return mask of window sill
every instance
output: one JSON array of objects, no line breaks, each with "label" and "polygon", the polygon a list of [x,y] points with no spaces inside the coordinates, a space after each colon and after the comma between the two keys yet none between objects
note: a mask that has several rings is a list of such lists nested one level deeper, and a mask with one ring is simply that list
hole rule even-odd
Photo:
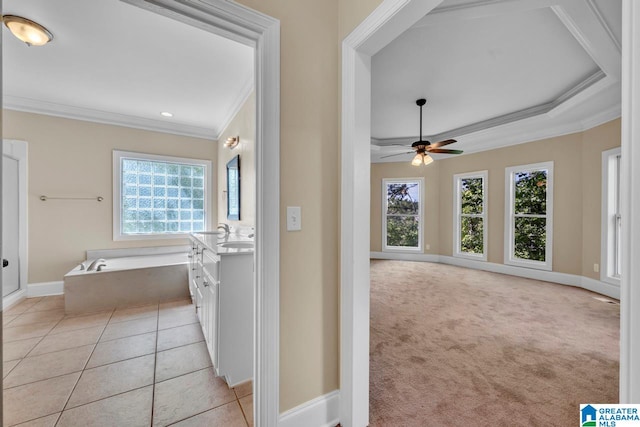
[{"label": "window sill", "polygon": [[467,259],[472,260],[486,262],[487,260],[487,255],[485,254],[477,254],[458,252],[460,253],[454,253],[453,256],[457,258]]},{"label": "window sill", "polygon": [[190,232],[185,232],[183,233],[161,234],[143,234],[121,235],[114,235],[113,238],[114,241],[129,241],[152,240],[161,240],[184,239],[188,239]]},{"label": "window sill", "polygon": [[513,259],[505,259],[503,264],[514,266],[533,269],[540,270],[548,271],[552,271],[552,267],[551,263],[545,263],[537,261],[532,261]]},{"label": "window sill", "polygon": [[382,252],[399,253],[421,253],[423,252],[421,247],[412,248],[396,247],[386,247],[382,249]]}]

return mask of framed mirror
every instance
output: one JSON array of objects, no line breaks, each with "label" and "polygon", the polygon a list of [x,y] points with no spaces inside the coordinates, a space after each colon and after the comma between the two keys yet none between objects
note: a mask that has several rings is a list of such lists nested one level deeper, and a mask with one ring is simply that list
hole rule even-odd
[{"label": "framed mirror", "polygon": [[240,160],[239,155],[237,155],[229,161],[226,166],[227,186],[227,220],[240,220],[240,182],[241,178],[240,173]]}]

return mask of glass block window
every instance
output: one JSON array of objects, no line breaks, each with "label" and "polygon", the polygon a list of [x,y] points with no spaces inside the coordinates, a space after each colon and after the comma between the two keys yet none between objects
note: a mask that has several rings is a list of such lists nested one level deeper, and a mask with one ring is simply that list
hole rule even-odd
[{"label": "glass block window", "polygon": [[166,237],[207,230],[208,184],[211,162],[200,160],[151,155],[118,151],[114,151],[114,239],[145,238],[152,236]]},{"label": "glass block window", "polygon": [[383,179],[383,251],[422,251],[422,193],[423,181],[421,177],[413,179]]},{"label": "glass block window", "polygon": [[454,211],[456,215],[454,233],[454,256],[486,261],[487,257],[486,245],[487,239],[487,214],[486,203],[487,171],[476,172],[454,175]]},{"label": "glass block window", "polygon": [[552,270],[552,236],[553,228],[552,224],[553,180],[553,162],[547,162],[538,164],[513,167],[506,169],[506,210],[505,235],[508,239],[505,243],[505,263],[547,270]]}]

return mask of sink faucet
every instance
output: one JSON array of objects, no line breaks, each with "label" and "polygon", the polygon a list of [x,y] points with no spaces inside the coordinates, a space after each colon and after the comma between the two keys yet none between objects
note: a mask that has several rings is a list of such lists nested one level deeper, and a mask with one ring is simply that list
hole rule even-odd
[{"label": "sink faucet", "polygon": [[230,228],[228,224],[221,223],[217,228],[218,229],[224,229],[225,234],[229,234],[230,232]]},{"label": "sink faucet", "polygon": [[87,271],[91,271],[95,270],[97,264],[106,262],[105,259],[100,258],[95,260],[87,267]]}]

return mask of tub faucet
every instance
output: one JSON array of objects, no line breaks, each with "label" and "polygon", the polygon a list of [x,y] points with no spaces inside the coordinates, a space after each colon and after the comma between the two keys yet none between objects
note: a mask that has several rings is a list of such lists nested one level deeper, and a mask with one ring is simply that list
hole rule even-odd
[{"label": "tub faucet", "polygon": [[96,269],[96,265],[101,262],[106,262],[106,260],[101,258],[95,260],[87,267],[87,271],[92,271]]},{"label": "tub faucet", "polygon": [[218,229],[224,229],[225,234],[230,234],[230,228],[228,224],[221,223],[217,228]]}]

